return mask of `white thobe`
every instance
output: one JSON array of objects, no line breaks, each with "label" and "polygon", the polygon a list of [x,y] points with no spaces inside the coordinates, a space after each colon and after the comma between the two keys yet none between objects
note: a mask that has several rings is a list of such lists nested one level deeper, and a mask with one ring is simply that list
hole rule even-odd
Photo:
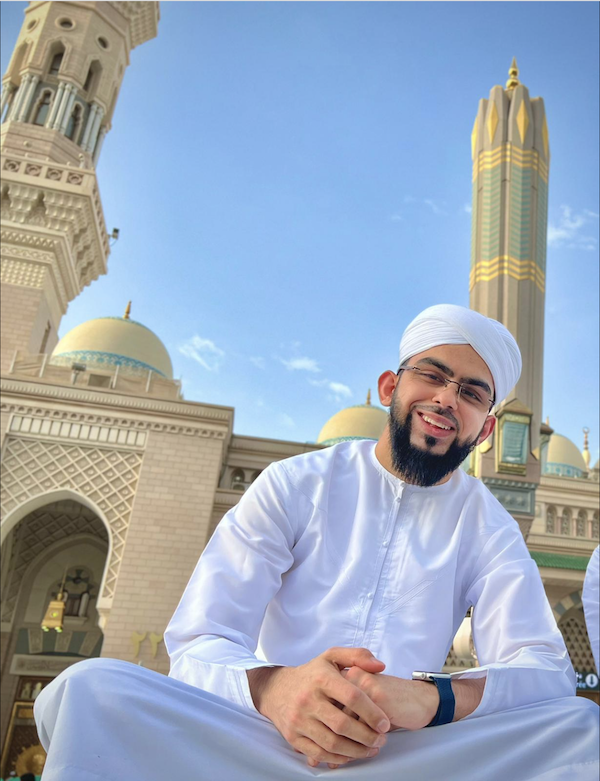
[{"label": "white thobe", "polygon": [[333,646],[366,647],[386,665],[385,673],[408,679],[414,670],[441,671],[455,634],[469,607],[473,607],[473,636],[480,666],[456,676],[487,676],[483,699],[472,717],[574,694],[575,674],[545,594],[539,572],[528,551],[518,525],[480,481],[458,469],[447,483],[429,488],[416,487],[396,478],[379,463],[372,441],[354,441],[271,464],[224,517],[205,550],[164,636],[172,662],[171,676],[254,710],[245,670],[264,664],[300,665]]},{"label": "white thobe", "polygon": [[[301,781],[334,773],[342,779],[429,781],[597,781],[598,706],[574,695],[574,674],[535,567],[516,523],[480,483],[459,471],[443,486],[424,489],[408,485],[389,474],[375,458],[373,442],[353,442],[272,464],[224,518],[202,556],[167,631],[165,640],[172,659],[171,679],[121,661],[98,659],[75,664],[42,691],[34,706],[42,744],[49,752],[43,781],[118,781],[129,778],[157,781],[165,776],[233,781]],[[366,646],[387,665],[386,673],[409,678],[414,669],[441,670],[455,632],[469,606],[473,606],[474,639],[482,666],[461,674],[487,676],[482,703],[467,719],[432,729],[392,732],[379,756],[331,771],[325,766],[310,768],[253,706],[245,670],[264,664],[300,665],[332,646]]]},{"label": "white thobe", "polygon": [[583,605],[589,639],[596,666],[597,673],[600,674],[600,646],[599,627],[600,621],[599,612],[600,590],[600,546],[597,546],[592,555],[587,567],[582,596]]}]

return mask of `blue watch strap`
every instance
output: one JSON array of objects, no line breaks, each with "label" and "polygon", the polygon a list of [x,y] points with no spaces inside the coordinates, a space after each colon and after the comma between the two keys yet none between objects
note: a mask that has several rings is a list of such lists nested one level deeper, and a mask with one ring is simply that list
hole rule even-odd
[{"label": "blue watch strap", "polygon": [[452,688],[451,682],[450,678],[434,677],[433,681],[437,687],[440,698],[440,702],[436,713],[433,719],[427,726],[431,727],[449,723],[453,721],[455,710],[455,699]]}]

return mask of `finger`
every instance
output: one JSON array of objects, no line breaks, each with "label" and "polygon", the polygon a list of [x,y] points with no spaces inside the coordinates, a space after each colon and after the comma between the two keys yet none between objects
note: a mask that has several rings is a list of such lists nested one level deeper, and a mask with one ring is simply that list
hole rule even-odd
[{"label": "finger", "polygon": [[385,664],[379,660],[366,648],[355,648],[333,647],[324,652],[321,657],[337,665],[340,670],[349,667],[356,666],[369,672],[375,673],[382,672],[385,668]]},{"label": "finger", "polygon": [[296,740],[296,745],[300,752],[306,755],[309,761],[309,764],[313,767],[322,762],[326,762],[338,765],[344,765],[349,761],[349,757],[332,753],[326,751],[309,738],[305,737],[301,737]]},{"label": "finger", "polygon": [[362,690],[340,677],[334,676],[328,680],[323,690],[328,697],[341,703],[356,714],[370,727],[378,733],[384,733],[390,730],[390,722],[384,711],[378,706]]},{"label": "finger", "polygon": [[383,735],[374,731],[363,722],[358,721],[356,717],[352,717],[336,708],[330,703],[324,703],[317,713],[317,718],[334,733],[341,736],[346,737],[355,742],[368,747],[382,747],[386,742],[386,737]]},{"label": "finger", "polygon": [[[348,758],[361,759],[374,756],[378,753],[379,747],[365,746],[335,733],[319,721],[311,718],[303,727],[303,736],[308,738],[326,752],[330,754],[340,755]],[[330,760],[322,759],[319,761],[336,761]]]}]

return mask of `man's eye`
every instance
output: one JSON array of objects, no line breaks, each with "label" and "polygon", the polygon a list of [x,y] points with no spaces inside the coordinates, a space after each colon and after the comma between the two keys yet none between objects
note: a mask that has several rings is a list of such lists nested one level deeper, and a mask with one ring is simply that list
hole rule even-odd
[{"label": "man's eye", "polygon": [[480,395],[476,392],[465,388],[463,388],[462,395],[466,396],[470,400],[480,403],[482,403],[482,399]]},{"label": "man's eye", "polygon": [[431,382],[438,384],[444,384],[444,379],[441,377],[437,375],[423,372],[422,375],[425,379]]}]

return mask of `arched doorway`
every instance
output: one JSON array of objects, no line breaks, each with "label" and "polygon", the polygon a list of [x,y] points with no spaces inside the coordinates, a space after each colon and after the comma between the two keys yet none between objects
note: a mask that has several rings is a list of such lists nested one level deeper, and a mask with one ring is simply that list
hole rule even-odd
[{"label": "arched doorway", "polygon": [[[107,524],[94,510],[71,492],[36,498],[35,504],[24,505],[20,514],[5,519],[2,552],[1,649],[1,683],[3,694],[1,708],[2,765],[0,775],[4,777],[13,769],[19,774],[36,771],[43,756],[33,721],[33,702],[45,685],[64,669],[79,660],[100,655],[103,637],[99,624],[97,602],[107,566],[110,545]],[[50,599],[55,598],[65,577],[66,599],[63,632],[42,632],[41,623]]]}]

